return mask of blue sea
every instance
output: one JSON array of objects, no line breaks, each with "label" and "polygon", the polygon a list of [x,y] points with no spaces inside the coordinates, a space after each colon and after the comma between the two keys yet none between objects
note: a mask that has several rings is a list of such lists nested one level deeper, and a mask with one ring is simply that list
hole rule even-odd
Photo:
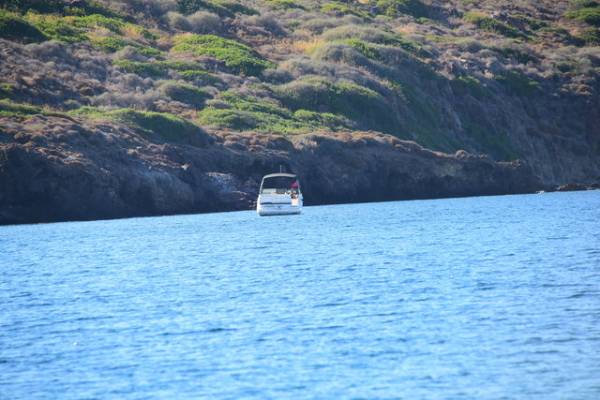
[{"label": "blue sea", "polygon": [[0,227],[0,399],[470,399],[600,399],[600,191],[579,192],[306,207],[301,216],[259,217],[252,211],[242,212]]}]

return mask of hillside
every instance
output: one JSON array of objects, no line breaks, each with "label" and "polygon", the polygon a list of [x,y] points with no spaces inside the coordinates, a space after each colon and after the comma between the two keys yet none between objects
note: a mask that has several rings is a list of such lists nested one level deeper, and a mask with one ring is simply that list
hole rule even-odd
[{"label": "hillside", "polygon": [[255,196],[260,176],[283,165],[303,175],[309,203],[324,203],[524,192],[570,183],[592,184],[600,181],[600,1],[402,0],[319,1],[311,0],[206,0],[62,1],[4,0],[0,6],[0,223],[47,221],[239,209],[248,208]]}]

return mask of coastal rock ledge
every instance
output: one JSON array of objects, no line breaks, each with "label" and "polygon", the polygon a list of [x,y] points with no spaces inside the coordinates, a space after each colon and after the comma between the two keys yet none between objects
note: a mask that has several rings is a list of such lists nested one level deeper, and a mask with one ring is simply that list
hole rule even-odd
[{"label": "coastal rock ledge", "polygon": [[97,219],[250,209],[255,200],[262,175],[283,167],[301,177],[307,205],[357,202],[523,193],[534,192],[543,186],[528,166],[519,161],[496,162],[485,156],[477,156],[460,151],[452,155],[427,150],[413,142],[400,140],[392,136],[370,132],[323,132],[285,137],[274,135],[220,131],[208,133],[200,140],[188,143],[170,143],[116,122],[81,120],[69,117],[36,115],[28,118],[0,117],[0,224],[8,224]]}]

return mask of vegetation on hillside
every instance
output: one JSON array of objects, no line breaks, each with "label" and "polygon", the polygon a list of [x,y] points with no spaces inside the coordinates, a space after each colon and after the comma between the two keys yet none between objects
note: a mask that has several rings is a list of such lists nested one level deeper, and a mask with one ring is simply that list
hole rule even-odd
[{"label": "vegetation on hillside", "polygon": [[[62,1],[7,0],[0,10],[0,37],[4,53],[0,66],[0,115],[26,116],[42,112],[68,112],[75,118],[111,118],[166,140],[180,141],[205,129],[249,130],[287,135],[312,131],[375,130],[416,141],[435,150],[454,151],[464,148],[505,160],[519,157],[527,135],[585,131],[585,122],[571,120],[563,115],[598,102],[600,59],[600,3],[592,0],[554,1],[380,0],[340,1],[318,0],[98,0]],[[566,103],[564,114],[547,112],[560,109]]]}]

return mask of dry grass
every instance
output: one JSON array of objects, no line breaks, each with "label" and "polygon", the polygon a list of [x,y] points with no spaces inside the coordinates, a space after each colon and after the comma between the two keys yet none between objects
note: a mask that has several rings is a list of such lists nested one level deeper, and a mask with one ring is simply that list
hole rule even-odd
[{"label": "dry grass", "polygon": [[291,44],[291,48],[295,50],[295,52],[299,53],[308,54],[312,53],[314,50],[324,45],[327,41],[322,38],[318,37],[314,37],[307,40],[296,41]]}]

